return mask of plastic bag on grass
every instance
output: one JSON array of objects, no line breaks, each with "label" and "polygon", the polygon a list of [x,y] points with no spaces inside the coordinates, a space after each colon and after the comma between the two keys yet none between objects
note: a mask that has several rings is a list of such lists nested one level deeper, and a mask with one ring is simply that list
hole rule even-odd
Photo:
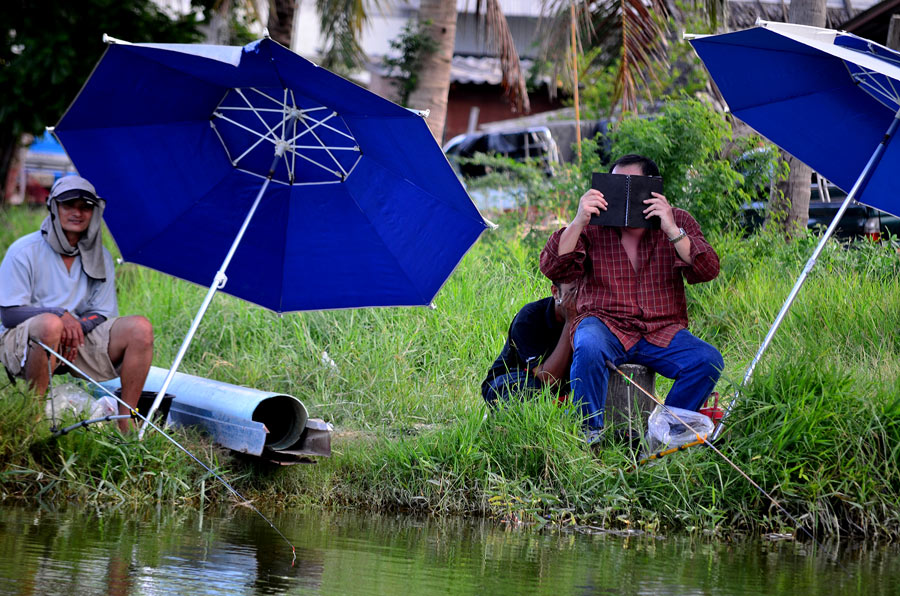
[{"label": "plastic bag on grass", "polygon": [[109,415],[118,414],[118,407],[114,399],[108,396],[96,399],[84,390],[80,385],[73,383],[66,383],[61,385],[54,386],[48,397],[45,409],[45,413],[48,418],[56,417],[57,420],[64,411],[71,411],[78,415],[85,415],[89,418],[99,418]]},{"label": "plastic bag on grass", "polygon": [[704,438],[714,430],[714,422],[707,416],[698,412],[672,407],[664,408],[658,405],[650,415],[648,421],[648,445],[651,453],[662,449],[678,447],[697,440],[697,434]]}]

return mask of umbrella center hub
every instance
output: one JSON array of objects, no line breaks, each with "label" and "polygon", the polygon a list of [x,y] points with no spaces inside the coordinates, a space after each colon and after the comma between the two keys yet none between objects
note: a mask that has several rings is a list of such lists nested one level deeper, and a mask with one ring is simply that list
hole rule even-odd
[{"label": "umbrella center hub", "polygon": [[211,124],[223,146],[228,159],[237,169],[262,177],[269,176],[273,158],[278,157],[272,177],[273,182],[288,184],[333,184],[343,182],[351,173],[361,157],[359,145],[344,119],[333,109],[286,89],[248,88],[230,88],[211,116]]}]

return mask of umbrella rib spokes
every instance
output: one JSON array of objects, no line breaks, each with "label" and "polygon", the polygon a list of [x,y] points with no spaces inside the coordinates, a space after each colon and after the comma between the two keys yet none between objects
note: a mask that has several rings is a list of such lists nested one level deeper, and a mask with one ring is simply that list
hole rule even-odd
[{"label": "umbrella rib spokes", "polygon": [[266,108],[255,107],[237,106],[221,106],[221,105],[217,107],[219,110],[238,111],[244,111],[242,112],[250,111],[254,111],[262,113],[283,113],[284,109]]},{"label": "umbrella rib spokes", "polygon": [[[291,149],[291,164],[290,173],[291,171],[290,181],[293,185],[295,178],[294,173],[296,169],[296,151]],[[292,126],[292,134],[295,135],[297,134],[297,123],[300,118],[294,118],[291,124]],[[290,90],[291,101],[294,106],[296,106],[296,100],[293,89]],[[302,114],[305,112],[301,109],[300,112]],[[293,143],[291,145],[295,147]]]},{"label": "umbrella rib spokes", "polygon": [[[327,146],[315,132],[311,127],[309,131],[312,136],[316,139],[331,159],[338,167],[341,170],[343,177],[346,177],[348,172],[344,168],[342,164],[338,161]],[[303,124],[308,126],[306,123],[301,120]]]},{"label": "umbrella rib spokes", "polygon": [[[342,177],[342,174],[336,171],[331,169],[324,165],[316,161],[304,154],[290,149],[291,153],[313,164],[338,177]],[[343,175],[346,176],[346,174]]]},{"label": "umbrella rib spokes", "polygon": [[325,123],[331,119],[338,116],[337,112],[331,112],[333,113],[318,121],[315,117],[308,116],[304,113],[305,118],[316,122],[316,124],[313,128],[321,126],[333,132],[353,141],[356,143],[355,137]]},{"label": "umbrella rib spokes", "polygon": [[[293,93],[286,88],[283,89],[283,101],[284,117],[281,123],[281,139],[284,150],[282,156],[288,176],[288,182],[293,183],[295,177],[293,157],[289,162],[287,151],[292,149],[291,145],[286,141],[288,121],[290,120],[294,122],[301,119],[302,115],[295,104]],[[287,103],[290,94],[291,104]]]},{"label": "umbrella rib spokes", "polygon": [[283,109],[283,102],[262,91],[255,87],[249,87],[250,90],[255,92],[263,97],[268,99]]},{"label": "umbrella rib spokes", "polygon": [[[327,120],[337,116],[337,112],[333,112],[322,120],[315,120],[315,123],[311,127],[307,120],[306,116],[296,119],[306,128],[287,141],[290,145],[289,149],[293,155],[298,156],[332,173],[336,176],[344,178],[348,175],[348,172],[343,166],[334,156],[331,152],[331,147],[327,146],[315,132],[314,129],[321,126],[335,130],[325,124]],[[295,144],[298,139],[306,134],[310,134],[319,144],[318,146],[310,146],[301,148],[317,149],[321,149],[325,151],[342,172],[339,173],[329,168],[323,164],[316,161],[304,154],[297,151],[299,147]],[[358,147],[342,147],[334,149],[354,150],[358,151]]]},{"label": "umbrella rib spokes", "polygon": [[[278,126],[277,124],[273,127],[270,128],[269,124],[265,120],[261,115],[254,107],[244,94],[241,88],[234,88],[234,90],[242,100],[243,99],[247,106],[251,108],[252,113],[258,118],[264,127],[274,134],[274,128]],[[282,103],[282,114],[285,114],[285,110]],[[282,118],[282,123],[284,122],[284,118]],[[283,139],[283,134],[281,138]]]},{"label": "umbrella rib spokes", "polygon": [[[892,110],[897,110],[900,105],[900,95],[891,78],[870,70],[861,68],[860,70],[855,72],[848,67],[852,79],[864,90],[877,101],[886,107]],[[885,80],[889,83],[887,86],[881,81]]]},{"label": "umbrella rib spokes", "polygon": [[[320,126],[334,130],[336,130],[324,123],[328,120],[337,116],[337,112],[333,112],[322,120],[315,120],[313,117],[315,124],[311,126],[305,121],[309,118],[305,116],[299,120],[306,128],[298,133],[296,133],[294,137],[288,140],[289,143],[293,144],[301,137],[311,132],[316,128]],[[352,136],[348,138],[355,140]]]},{"label": "umbrella rib spokes", "polygon": [[[273,139],[268,137],[268,135],[263,135],[236,159],[232,162],[236,166],[241,160],[261,143],[267,140],[277,143],[280,139],[277,138]],[[291,119],[290,114],[286,114],[281,123],[282,129],[287,120]],[[274,129],[280,124],[275,124],[274,127],[270,128],[268,132],[274,136],[275,134]],[[292,178],[294,172],[290,172]]]},{"label": "umbrella rib spokes", "polygon": [[[270,141],[274,143],[280,140],[276,137],[268,137],[268,135],[264,135],[258,131],[232,119],[218,111],[217,111],[212,114],[215,117],[229,123],[250,133],[255,136],[261,137],[261,139]],[[272,131],[271,129],[267,129],[267,133]]]},{"label": "umbrella rib spokes", "polygon": [[880,60],[900,66],[900,59],[895,57],[896,53],[889,53],[879,52],[874,48],[882,47],[872,42],[867,40],[865,53],[877,58]]},{"label": "umbrella rib spokes", "polygon": [[260,138],[255,142],[239,156],[231,162],[236,166],[244,157],[245,157],[258,146],[263,142],[267,140],[272,140],[267,138],[264,136],[260,136]]}]

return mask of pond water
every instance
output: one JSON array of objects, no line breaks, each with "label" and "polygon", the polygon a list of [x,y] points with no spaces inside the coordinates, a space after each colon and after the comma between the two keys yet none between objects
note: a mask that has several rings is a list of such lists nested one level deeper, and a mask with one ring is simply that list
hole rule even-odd
[{"label": "pond water", "polygon": [[271,514],[272,521],[297,546],[293,567],[289,545],[251,511],[240,507],[215,511],[72,507],[62,509],[34,507],[0,506],[0,594],[120,594],[490,594],[792,594],[898,594],[900,590],[900,551],[897,547],[854,544],[827,545],[829,553],[816,552],[809,545],[751,540],[727,543],[698,537],[663,537],[508,528],[488,521],[449,520],[309,510]]}]

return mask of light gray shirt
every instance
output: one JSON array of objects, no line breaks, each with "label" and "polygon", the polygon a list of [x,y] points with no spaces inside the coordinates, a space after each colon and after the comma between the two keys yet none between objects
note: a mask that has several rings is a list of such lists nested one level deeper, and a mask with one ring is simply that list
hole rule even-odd
[{"label": "light gray shirt", "polygon": [[[0,265],[0,307],[27,306],[65,309],[77,317],[88,312],[98,313],[109,319],[118,316],[114,279],[114,267],[111,254],[103,248],[107,274],[106,281],[99,281],[88,277],[84,272],[78,255],[68,271],[60,254],[55,252],[38,231],[18,239],[9,247]],[[0,325],[0,334],[6,329]]]}]

